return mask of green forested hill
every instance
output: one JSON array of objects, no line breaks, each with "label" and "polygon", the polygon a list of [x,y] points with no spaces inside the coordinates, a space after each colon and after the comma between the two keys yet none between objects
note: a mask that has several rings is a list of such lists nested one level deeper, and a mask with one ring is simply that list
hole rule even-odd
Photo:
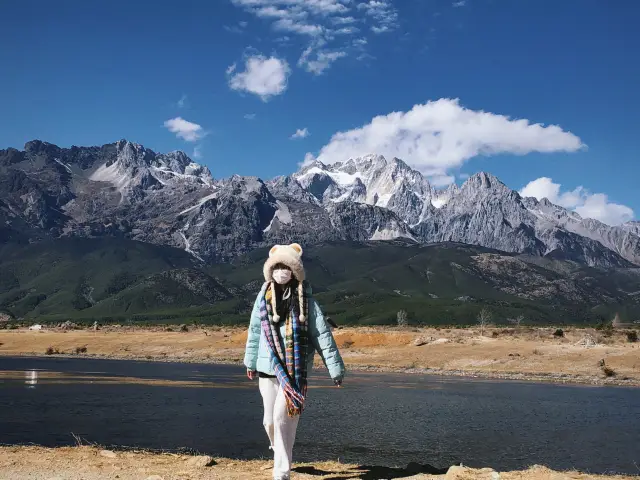
[{"label": "green forested hill", "polygon": [[[593,323],[618,313],[626,320],[640,319],[640,269],[600,270],[564,261],[502,253],[479,247],[452,243],[421,246],[396,242],[332,243],[310,248],[305,252],[305,266],[316,296],[325,311],[341,324],[394,324],[398,310],[404,309],[412,323],[471,324],[482,307],[488,307],[497,323],[523,314],[529,323]],[[5,245],[0,247],[0,309],[17,318],[42,321],[100,321],[233,323],[246,322],[254,298],[262,282],[262,266],[268,250],[257,250],[228,264],[205,266],[182,250],[121,239],[107,238],[96,239],[67,238],[33,245]]]}]

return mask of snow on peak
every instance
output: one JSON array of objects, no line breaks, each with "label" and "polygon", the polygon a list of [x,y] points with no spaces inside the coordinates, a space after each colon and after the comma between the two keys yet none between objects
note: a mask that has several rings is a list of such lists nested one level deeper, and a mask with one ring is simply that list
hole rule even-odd
[{"label": "snow on peak", "polygon": [[124,197],[132,187],[140,187],[145,190],[149,188],[161,188],[167,184],[188,183],[196,183],[210,187],[213,183],[213,179],[208,168],[193,162],[184,152],[176,151],[165,154],[157,154],[141,145],[125,140],[121,140],[116,143],[116,157],[99,166],[90,176],[89,180],[112,183]]},{"label": "snow on peak", "polygon": [[322,202],[338,203],[345,201],[364,203],[390,209],[412,224],[415,223],[426,205],[431,203],[432,187],[419,171],[414,170],[401,160],[396,158],[390,161],[381,155],[372,154],[359,157],[351,158],[346,161],[327,165],[316,163],[305,168],[295,176],[300,184]]},{"label": "snow on peak", "polygon": [[450,198],[447,197],[443,195],[444,196],[439,196],[437,197],[435,196],[431,198],[431,204],[434,208],[439,209],[446,205]]}]

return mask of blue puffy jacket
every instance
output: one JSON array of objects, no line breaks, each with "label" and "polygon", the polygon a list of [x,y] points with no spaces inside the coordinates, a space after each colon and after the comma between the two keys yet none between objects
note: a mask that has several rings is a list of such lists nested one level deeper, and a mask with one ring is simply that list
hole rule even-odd
[{"label": "blue puffy jacket", "polygon": [[[345,367],[331,331],[317,302],[310,296],[309,301],[308,335],[309,341],[313,348],[308,348],[307,359],[307,371],[312,370],[314,354],[317,349],[333,380],[342,380],[345,373]],[[265,292],[261,291],[255,301],[251,316],[245,352],[244,363],[247,369],[271,375],[275,374],[272,367],[269,349],[262,329],[259,309],[260,299]],[[280,340],[284,352],[285,323],[283,319],[279,326]]]}]

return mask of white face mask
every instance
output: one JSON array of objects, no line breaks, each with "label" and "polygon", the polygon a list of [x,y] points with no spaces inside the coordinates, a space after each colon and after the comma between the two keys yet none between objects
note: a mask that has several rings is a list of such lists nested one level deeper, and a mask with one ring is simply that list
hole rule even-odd
[{"label": "white face mask", "polygon": [[281,285],[284,285],[290,282],[292,278],[292,272],[287,269],[275,269],[272,275],[275,282]]}]

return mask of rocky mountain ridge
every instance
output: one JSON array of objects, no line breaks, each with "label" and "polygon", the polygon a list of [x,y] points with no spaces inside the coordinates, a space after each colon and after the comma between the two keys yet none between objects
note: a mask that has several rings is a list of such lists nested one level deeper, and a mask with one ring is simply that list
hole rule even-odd
[{"label": "rocky mountain ridge", "polygon": [[307,245],[328,241],[363,241],[401,238],[415,243],[460,242],[513,252],[571,260],[595,267],[627,267],[640,264],[640,221],[613,227],[581,216],[544,200],[524,198],[488,173],[477,173],[460,186],[436,189],[423,176],[400,159],[388,160],[379,155],[369,155],[332,165],[314,162],[294,174],[265,181],[251,176],[214,180],[209,169],[194,162],[183,152],[160,154],[125,139],[99,147],[62,148],[37,140],[26,143],[23,151],[12,149],[0,150],[0,242],[13,241],[32,242],[48,238],[113,236],[181,248],[203,263],[225,261],[264,245],[295,240]]}]

